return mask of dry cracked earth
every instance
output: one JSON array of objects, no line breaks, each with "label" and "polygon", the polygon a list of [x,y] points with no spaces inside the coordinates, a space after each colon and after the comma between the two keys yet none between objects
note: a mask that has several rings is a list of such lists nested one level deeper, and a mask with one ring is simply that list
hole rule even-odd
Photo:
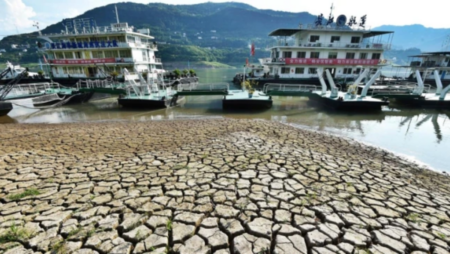
[{"label": "dry cracked earth", "polygon": [[345,253],[449,253],[450,233],[450,192],[448,176],[423,169],[389,153],[348,140],[265,121],[231,120],[91,123],[51,125],[0,125],[0,253],[155,253],[216,253],[284,253],[288,254]]}]

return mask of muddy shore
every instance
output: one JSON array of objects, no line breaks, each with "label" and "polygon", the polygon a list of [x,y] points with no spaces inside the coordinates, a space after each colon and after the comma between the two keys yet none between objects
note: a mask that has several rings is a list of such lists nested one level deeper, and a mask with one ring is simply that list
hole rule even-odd
[{"label": "muddy shore", "polygon": [[450,177],[418,166],[385,151],[340,138],[267,121],[217,120],[87,123],[47,125],[41,124],[0,125],[0,253],[219,253],[306,253],[450,253]]}]

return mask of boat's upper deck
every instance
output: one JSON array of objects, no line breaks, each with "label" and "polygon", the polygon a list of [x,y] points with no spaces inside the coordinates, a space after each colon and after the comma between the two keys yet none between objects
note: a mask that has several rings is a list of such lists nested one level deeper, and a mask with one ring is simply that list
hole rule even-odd
[{"label": "boat's upper deck", "polygon": [[410,66],[405,66],[408,67],[412,67],[416,69],[439,68],[437,69],[449,71],[450,69],[450,51],[439,51],[437,52],[425,52],[421,54],[412,56],[410,56],[412,59],[410,63]]},{"label": "boat's upper deck", "polygon": [[109,26],[101,27],[83,28],[83,30],[79,31],[75,29],[70,32],[67,28],[65,31],[63,30],[59,33],[45,34],[41,37],[46,37],[55,40],[68,40],[78,38],[89,38],[94,36],[103,37],[112,36],[129,35],[133,35],[148,39],[154,39],[154,37],[150,36],[150,29],[142,29],[135,31],[133,26],[128,26],[128,23],[116,23]]},{"label": "boat's upper deck", "polygon": [[[336,26],[326,26],[304,25],[300,25],[299,28],[291,29],[278,29],[270,33],[269,36],[276,37],[285,37],[278,40],[276,44],[269,47],[272,48],[310,48],[313,50],[326,50],[341,49],[381,51],[391,48],[392,35],[393,31],[378,31],[362,29],[352,29],[348,27]],[[384,35],[388,35],[387,41],[383,36]]]}]

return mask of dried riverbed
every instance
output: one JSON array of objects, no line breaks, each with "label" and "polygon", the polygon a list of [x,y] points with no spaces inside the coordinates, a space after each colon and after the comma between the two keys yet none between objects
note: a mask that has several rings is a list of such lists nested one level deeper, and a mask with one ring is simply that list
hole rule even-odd
[{"label": "dried riverbed", "polygon": [[309,253],[448,253],[450,240],[450,180],[448,176],[421,168],[386,152],[341,138],[298,129],[272,122],[241,120],[198,120],[187,121],[86,123],[50,125],[0,125],[0,253],[218,253]]}]

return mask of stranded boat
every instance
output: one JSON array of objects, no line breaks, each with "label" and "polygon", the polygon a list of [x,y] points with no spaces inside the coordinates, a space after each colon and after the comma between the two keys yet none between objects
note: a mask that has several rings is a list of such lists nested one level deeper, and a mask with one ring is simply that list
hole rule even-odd
[{"label": "stranded boat", "polygon": [[353,16],[347,24],[347,17],[341,14],[334,23],[334,18],[331,13],[328,22],[323,25],[323,15],[319,16],[314,24],[301,25],[295,29],[277,29],[269,34],[277,39],[276,45],[270,47],[271,56],[261,61],[263,65],[268,67],[269,71],[264,73],[262,77],[253,77],[253,71],[247,80],[254,80],[260,87],[267,83],[302,84],[309,84],[320,85],[317,69],[321,68],[329,70],[335,83],[339,86],[356,79],[364,68],[380,68],[388,63],[383,57],[383,52],[391,47],[392,31],[374,31],[365,29],[366,16],[362,17],[358,28],[353,27],[357,24]]},{"label": "stranded boat", "polygon": [[407,79],[409,81],[415,81],[417,78],[417,71],[419,72],[424,82],[433,86],[437,87],[436,79],[433,71],[436,70],[438,71],[439,78],[443,86],[450,85],[450,51],[440,51],[438,52],[431,52],[423,53],[419,55],[411,56],[412,60],[409,66],[400,66],[411,69],[411,73]]},{"label": "stranded boat", "polygon": [[184,100],[184,96],[178,96],[177,91],[168,86],[166,86],[162,75],[158,75],[158,80],[145,80],[140,73],[138,74],[140,80],[138,84],[131,76],[127,69],[124,69],[124,75],[127,85],[125,89],[126,91],[126,95],[119,95],[118,103],[123,107],[146,109],[154,109],[172,107],[177,105]]},{"label": "stranded boat", "polygon": [[[95,21],[91,19],[86,18],[82,19],[66,20],[63,23],[64,29],[61,33],[55,34],[43,34],[39,31],[39,38],[47,41],[43,44],[38,45],[41,52],[44,53],[44,61],[47,65],[49,69],[49,74],[54,81],[66,86],[72,86],[80,80],[89,80],[113,78],[123,81],[122,69],[135,70],[150,79],[156,79],[158,74],[164,73],[161,61],[155,54],[158,50],[157,45],[150,33],[150,29],[140,29],[136,31],[126,23],[120,23],[117,17],[117,22],[105,27],[97,26]],[[130,78],[138,79],[138,73],[132,73]]]},{"label": "stranded boat", "polygon": [[27,76],[22,78],[20,83],[23,84],[33,83],[40,82],[45,80],[49,80],[43,76],[38,74],[39,73],[29,72],[26,68],[19,66],[21,65],[14,65],[8,61],[6,63],[6,68],[1,72],[0,73],[0,85],[4,85],[7,84],[26,71],[27,75]]}]

